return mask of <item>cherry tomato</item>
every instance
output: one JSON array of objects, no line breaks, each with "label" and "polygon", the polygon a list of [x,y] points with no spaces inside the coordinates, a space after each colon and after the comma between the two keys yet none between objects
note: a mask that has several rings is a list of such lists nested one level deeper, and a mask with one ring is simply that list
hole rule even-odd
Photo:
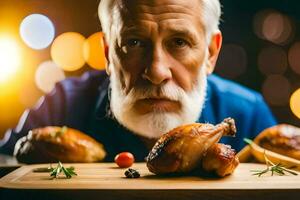
[{"label": "cherry tomato", "polygon": [[132,166],[132,163],[133,165],[135,159],[134,158],[133,154],[132,154],[129,152],[123,152],[118,154],[117,154],[114,159],[116,164],[121,168],[127,168],[131,166]]}]

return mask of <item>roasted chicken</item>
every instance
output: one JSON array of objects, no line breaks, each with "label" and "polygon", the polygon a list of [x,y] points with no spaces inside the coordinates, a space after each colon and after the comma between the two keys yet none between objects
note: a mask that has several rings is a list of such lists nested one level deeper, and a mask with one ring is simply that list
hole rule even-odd
[{"label": "roasted chicken", "polygon": [[217,175],[222,176],[232,173],[235,168],[238,164],[238,160],[235,155],[235,152],[228,146],[220,144],[216,145],[216,144],[223,135],[234,136],[236,132],[235,124],[233,119],[227,118],[221,123],[217,125],[197,123],[181,126],[172,130],[161,137],[154,146],[147,157],[147,166],[150,171],[156,174],[177,173],[187,173],[200,168],[208,172],[215,172]]},{"label": "roasted chicken", "polygon": [[15,146],[14,154],[19,162],[26,163],[44,163],[61,161],[62,162],[93,162],[102,161],[106,154],[102,144],[99,143],[89,136],[77,130],[71,128],[63,127],[56,127],[50,126],[48,127],[40,128],[29,131],[28,135],[23,137],[18,140]]},{"label": "roasted chicken", "polygon": [[266,129],[257,136],[254,141],[257,144],[261,147],[268,150],[287,156],[300,160],[300,128],[298,128],[294,126],[286,124],[280,124],[282,125],[277,125]]},{"label": "roasted chicken", "polygon": [[217,143],[208,149],[207,153],[203,156],[202,161],[202,168],[200,168],[200,170],[202,169],[206,172],[211,172],[221,177],[223,177],[227,175],[232,174],[235,169],[239,163],[238,156],[237,158],[236,153],[234,149],[232,149],[230,145],[228,145]]}]

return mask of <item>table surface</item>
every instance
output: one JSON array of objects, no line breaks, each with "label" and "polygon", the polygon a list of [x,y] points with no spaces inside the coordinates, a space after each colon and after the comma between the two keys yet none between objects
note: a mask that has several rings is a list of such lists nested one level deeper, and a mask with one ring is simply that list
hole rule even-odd
[{"label": "table surface", "polygon": [[7,155],[1,154],[0,155],[0,168],[3,167],[19,166],[21,166],[20,162],[19,164],[15,157]]},{"label": "table surface", "polygon": [[[141,177],[137,179],[131,179],[125,178],[124,173],[125,169],[120,169],[113,163],[99,163],[95,164],[72,164],[74,167],[79,176],[69,179],[62,178],[56,179],[51,179],[48,173],[36,173],[32,170],[41,167],[48,167],[50,164],[36,165],[25,165],[0,179],[0,188],[10,191],[25,191],[29,192],[33,190],[39,191],[54,192],[57,196],[57,192],[64,191],[63,195],[71,191],[77,191],[77,193],[71,192],[78,197],[81,195],[87,196],[93,193],[100,195],[111,194],[103,199],[119,198],[126,194],[129,198],[133,193],[137,197],[141,198],[149,195],[157,197],[151,199],[160,199],[161,195],[176,199],[186,199],[186,193],[190,197],[221,197],[224,199],[231,199],[235,197],[252,198],[264,199],[271,196],[274,199],[278,199],[288,195],[291,199],[300,197],[300,176],[287,175],[285,176],[272,176],[269,174],[261,177],[253,176],[250,170],[257,169],[263,169],[267,166],[261,164],[241,163],[232,175],[223,178],[219,178],[192,176],[180,176],[174,177],[158,176],[149,172],[145,163],[137,163],[132,167],[141,173]],[[68,168],[71,164],[63,164]],[[31,194],[38,194],[36,191]],[[78,195],[78,191],[82,191]]]}]

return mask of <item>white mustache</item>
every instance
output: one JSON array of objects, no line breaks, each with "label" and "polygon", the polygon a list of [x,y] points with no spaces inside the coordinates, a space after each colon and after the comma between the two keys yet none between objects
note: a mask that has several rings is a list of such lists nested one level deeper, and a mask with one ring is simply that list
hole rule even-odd
[{"label": "white mustache", "polygon": [[152,98],[162,99],[166,99],[174,101],[180,101],[184,98],[186,97],[186,93],[183,89],[176,85],[171,83],[167,83],[161,86],[150,85],[141,87],[136,87],[132,88],[128,95],[126,99],[134,102],[138,100]]}]

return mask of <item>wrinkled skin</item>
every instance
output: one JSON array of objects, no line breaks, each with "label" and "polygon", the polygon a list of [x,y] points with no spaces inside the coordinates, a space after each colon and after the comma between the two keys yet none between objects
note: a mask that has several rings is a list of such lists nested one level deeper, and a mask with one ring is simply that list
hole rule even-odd
[{"label": "wrinkled skin", "polygon": [[[130,0],[132,1],[118,0],[114,5],[112,9],[112,22],[108,40],[109,52],[108,60],[113,64],[107,69],[108,73],[118,73],[124,93],[128,94],[134,86],[161,85],[167,82],[173,82],[187,92],[191,91],[197,79],[197,75],[201,66],[205,61],[207,64],[207,74],[211,73],[215,65],[216,61],[221,45],[222,36],[220,32],[214,33],[209,42],[206,41],[206,32],[201,14],[202,10],[201,4],[199,0],[182,1],[174,0]],[[150,112],[155,108],[160,108],[169,112],[180,112],[180,103],[168,99],[158,98],[153,98],[136,102],[135,108],[138,113],[143,114]],[[205,52],[209,52],[205,60]]]}]

